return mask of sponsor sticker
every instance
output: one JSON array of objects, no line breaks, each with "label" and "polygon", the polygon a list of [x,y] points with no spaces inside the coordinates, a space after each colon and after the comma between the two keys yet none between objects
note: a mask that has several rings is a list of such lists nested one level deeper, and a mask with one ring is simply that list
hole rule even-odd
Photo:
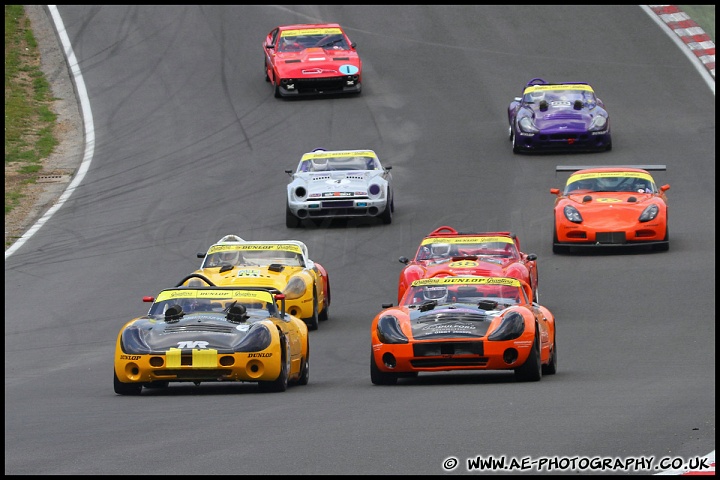
[{"label": "sponsor sticker", "polygon": [[516,279],[505,277],[454,277],[445,277],[414,280],[411,285],[414,287],[419,286],[446,285],[503,285],[520,287],[521,285],[520,281]]},{"label": "sponsor sticker", "polygon": [[543,91],[556,91],[577,90],[593,92],[593,89],[589,85],[583,84],[556,84],[554,85],[536,85],[527,87],[524,91],[524,93],[529,93]]},{"label": "sponsor sticker", "polygon": [[281,37],[307,36],[316,35],[329,35],[342,34],[341,28],[334,27],[332,28],[313,28],[303,29],[285,30],[281,32]]},{"label": "sponsor sticker", "polygon": [[600,172],[584,173],[574,174],[570,176],[567,182],[568,185],[576,181],[588,179],[603,178],[616,178],[620,177],[629,178],[640,178],[652,182],[653,180],[651,176],[642,172],[620,171],[615,172]]},{"label": "sponsor sticker", "polygon": [[365,150],[354,150],[352,151],[327,151],[313,152],[307,153],[303,155],[302,160],[312,159],[331,158],[356,157],[361,157],[376,158],[373,152]]},{"label": "sponsor sticker", "polygon": [[208,254],[210,254],[225,251],[286,251],[296,253],[302,253],[302,250],[300,246],[293,244],[287,244],[281,243],[275,244],[245,243],[240,245],[214,245],[209,249]]},{"label": "sponsor sticker", "polygon": [[216,299],[221,300],[235,299],[241,302],[247,300],[247,303],[254,303],[258,301],[269,303],[273,303],[273,297],[271,293],[266,291],[235,290],[223,289],[209,289],[203,290],[188,289],[166,290],[160,293],[154,303],[180,298]]},{"label": "sponsor sticker", "polygon": [[478,236],[476,237],[471,237],[439,238],[435,237],[431,238],[426,238],[422,241],[422,245],[437,243],[446,244],[480,244],[500,242],[505,243],[513,243],[513,241],[510,237],[500,236]]}]

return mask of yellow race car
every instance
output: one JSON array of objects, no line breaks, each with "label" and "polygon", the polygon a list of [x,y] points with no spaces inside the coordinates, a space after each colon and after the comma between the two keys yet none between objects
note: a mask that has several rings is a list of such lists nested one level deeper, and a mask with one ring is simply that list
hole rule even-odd
[{"label": "yellow race car", "polygon": [[328,274],[324,267],[309,258],[307,246],[302,242],[295,240],[269,241],[247,241],[235,235],[226,235],[206,252],[197,253],[198,258],[204,258],[200,269],[194,272],[208,278],[213,284],[240,287],[251,286],[276,288],[285,295],[288,313],[303,319],[310,330],[318,330],[319,322],[329,319],[330,293],[330,286]]},{"label": "yellow race car", "polygon": [[[229,381],[256,382],[262,392],[281,392],[286,390],[289,384],[306,385],[309,378],[309,338],[307,325],[300,319],[286,312],[285,296],[275,289],[255,287],[217,287],[201,275],[191,274],[176,287],[163,290],[155,297],[144,297],[143,302],[153,302],[147,314],[130,321],[123,326],[117,338],[114,361],[114,392],[120,395],[140,395],[143,388],[165,388],[172,382],[225,382]],[[203,286],[188,286],[182,285],[193,278]]]}]

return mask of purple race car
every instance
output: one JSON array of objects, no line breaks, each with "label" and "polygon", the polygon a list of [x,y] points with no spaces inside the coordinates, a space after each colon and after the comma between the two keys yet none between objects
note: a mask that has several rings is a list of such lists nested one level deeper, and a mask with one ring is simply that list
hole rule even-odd
[{"label": "purple race car", "polygon": [[509,139],[513,142],[513,153],[536,152],[575,151],[610,151],[612,146],[609,117],[602,101],[596,97],[593,89],[588,83],[555,83],[551,84],[540,78],[534,78],[524,87],[522,97],[516,97],[508,107]]}]

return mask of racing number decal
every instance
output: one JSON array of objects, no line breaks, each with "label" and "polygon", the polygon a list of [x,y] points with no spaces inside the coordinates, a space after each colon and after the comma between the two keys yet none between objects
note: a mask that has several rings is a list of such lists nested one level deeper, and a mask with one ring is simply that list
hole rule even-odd
[{"label": "racing number decal", "polygon": [[352,75],[357,74],[359,70],[356,66],[348,64],[345,64],[340,66],[339,70],[341,74],[348,75]]},{"label": "racing number decal", "polygon": [[237,272],[237,276],[240,277],[260,277],[260,271],[255,269],[242,269]]},{"label": "racing number decal", "polygon": [[452,262],[448,265],[448,267],[455,268],[471,268],[479,266],[478,262],[466,260],[462,261]]},{"label": "racing number decal", "polygon": [[621,199],[613,198],[597,198],[596,201],[600,203],[615,203],[623,201]]}]

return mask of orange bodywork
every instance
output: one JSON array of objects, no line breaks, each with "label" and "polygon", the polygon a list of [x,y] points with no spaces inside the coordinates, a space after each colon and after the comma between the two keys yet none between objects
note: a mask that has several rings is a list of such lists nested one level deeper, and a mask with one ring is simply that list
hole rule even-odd
[{"label": "orange bodywork", "polygon": [[[529,285],[521,280],[505,277],[449,276],[441,278],[422,279],[412,282],[398,306],[386,308],[375,316],[371,325],[371,378],[374,384],[394,384],[399,378],[416,376],[419,372],[438,372],[456,370],[511,370],[522,380],[530,381],[539,380],[542,374],[555,374],[557,364],[554,315],[546,308],[530,301],[532,291]],[[424,289],[446,288],[447,294],[440,300],[418,299],[418,292]],[[501,287],[507,293],[499,293]]]},{"label": "orange bodywork", "polygon": [[[599,167],[577,170],[569,177],[563,190],[554,188],[549,191],[556,196],[554,203],[553,249],[555,253],[567,252],[571,247],[621,247],[647,245],[657,250],[667,250],[669,246],[667,192],[669,185],[656,186],[655,181],[647,170],[638,168],[616,167]],[[659,171],[664,166],[656,166]]]}]

